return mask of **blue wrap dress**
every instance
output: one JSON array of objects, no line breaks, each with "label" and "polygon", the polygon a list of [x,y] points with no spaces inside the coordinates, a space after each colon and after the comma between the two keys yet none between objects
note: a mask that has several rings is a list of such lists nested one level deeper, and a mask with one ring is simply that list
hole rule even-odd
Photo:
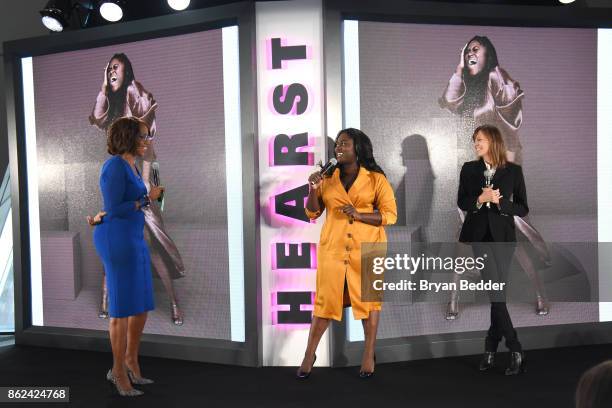
[{"label": "blue wrap dress", "polygon": [[103,197],[105,216],[102,223],[96,226],[93,233],[94,244],[104,266],[109,298],[109,317],[118,318],[132,316],[154,309],[150,254],[144,238],[144,212],[136,209],[135,201],[147,194],[146,188],[140,177],[134,174],[129,163],[117,155],[106,161],[102,168],[100,179],[100,187]]}]

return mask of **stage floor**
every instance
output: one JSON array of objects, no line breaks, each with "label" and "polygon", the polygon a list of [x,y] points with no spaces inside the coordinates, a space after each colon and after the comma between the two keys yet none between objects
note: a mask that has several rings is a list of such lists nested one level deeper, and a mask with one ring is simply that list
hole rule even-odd
[{"label": "stage floor", "polygon": [[[147,394],[137,399],[122,399],[112,394],[104,378],[111,364],[111,355],[107,353],[14,346],[9,339],[0,338],[0,386],[16,385],[21,386],[71,386],[71,407],[194,407],[198,406],[213,407],[369,407],[436,408],[461,407],[530,408],[572,408],[575,388],[581,373],[590,367],[612,357],[612,345],[587,346],[527,351],[528,371],[522,376],[504,377],[501,368],[506,365],[507,353],[499,353],[500,368],[496,372],[480,373],[476,368],[480,356],[469,356],[386,364],[378,364],[374,378],[362,380],[357,377],[358,368],[315,368],[310,378],[304,382],[294,379],[295,368],[247,368],[145,357],[141,360],[142,372],[158,381],[155,385],[141,387]],[[48,404],[57,408],[61,404]]]}]

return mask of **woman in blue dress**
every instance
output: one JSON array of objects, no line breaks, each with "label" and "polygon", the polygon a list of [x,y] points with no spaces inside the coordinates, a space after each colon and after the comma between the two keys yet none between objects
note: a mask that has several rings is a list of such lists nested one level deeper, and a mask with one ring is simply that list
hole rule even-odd
[{"label": "woman in blue dress", "polygon": [[131,384],[148,384],[153,382],[141,376],[138,360],[138,352],[142,333],[147,317],[147,312],[154,309],[153,293],[149,251],[144,238],[144,214],[142,210],[161,195],[164,187],[152,187],[149,195],[135,165],[136,156],[143,157],[148,147],[150,135],[148,126],[138,118],[126,117],[115,120],[108,130],[107,150],[112,157],[103,164],[100,179],[100,186],[104,203],[104,212],[89,221],[96,226],[93,235],[94,244],[104,266],[109,297],[109,328],[113,359],[113,367],[107,374],[107,380],[114,384],[119,394],[123,396],[142,396],[142,392],[133,388]]}]

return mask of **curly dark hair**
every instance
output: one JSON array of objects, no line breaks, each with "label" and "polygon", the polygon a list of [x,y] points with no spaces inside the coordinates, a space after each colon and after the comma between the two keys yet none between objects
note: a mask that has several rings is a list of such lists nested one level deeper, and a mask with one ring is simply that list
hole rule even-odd
[{"label": "curly dark hair", "polygon": [[[486,55],[485,66],[481,72],[474,76],[469,75],[468,67],[464,66],[462,74],[466,88],[466,92],[461,110],[471,115],[476,107],[481,106],[484,102],[490,72],[499,64],[496,49],[490,40],[485,36],[477,36],[471,38],[467,43],[468,45],[474,41],[479,42],[486,50]],[[468,50],[466,46],[463,56],[464,60]]]},{"label": "curly dark hair", "polygon": [[148,129],[147,124],[138,118],[132,117],[122,117],[115,120],[109,127],[107,131],[107,150],[110,155],[119,155],[125,153],[129,153],[135,155],[137,150],[140,128],[141,123]]},{"label": "curly dark hair", "polygon": [[372,171],[386,175],[382,169],[376,162],[373,155],[373,147],[370,138],[365,133],[358,129],[354,128],[347,128],[339,131],[336,137],[336,143],[341,134],[346,134],[353,142],[359,165],[370,171]]},{"label": "curly dark hair", "polygon": [[109,106],[108,117],[111,122],[117,118],[123,116],[126,100],[127,88],[135,78],[132,65],[126,54],[122,53],[115,53],[109,60],[109,64],[114,59],[119,60],[124,66],[124,78],[121,86],[115,93],[111,90],[108,94]]}]

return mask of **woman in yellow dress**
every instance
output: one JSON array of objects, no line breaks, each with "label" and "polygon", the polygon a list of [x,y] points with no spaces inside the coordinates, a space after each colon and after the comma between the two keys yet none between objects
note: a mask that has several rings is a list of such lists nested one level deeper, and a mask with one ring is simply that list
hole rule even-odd
[{"label": "woman in yellow dress", "polygon": [[321,232],[318,254],[314,316],[311,324],[306,352],[302,363],[297,373],[298,378],[308,378],[316,359],[316,348],[331,319],[341,321],[344,306],[352,306],[354,319],[362,320],[365,337],[365,347],[359,376],[365,379],[374,374],[375,358],[374,349],[381,307],[381,302],[363,302],[361,296],[361,243],[387,242],[383,226],[394,224],[397,217],[396,203],[392,188],[373,156],[372,144],[367,135],[358,129],[349,128],[339,131],[335,145],[335,155],[338,163],[328,176],[316,172],[309,176],[309,194],[305,210],[310,219],[318,218],[326,208],[326,219]]}]

